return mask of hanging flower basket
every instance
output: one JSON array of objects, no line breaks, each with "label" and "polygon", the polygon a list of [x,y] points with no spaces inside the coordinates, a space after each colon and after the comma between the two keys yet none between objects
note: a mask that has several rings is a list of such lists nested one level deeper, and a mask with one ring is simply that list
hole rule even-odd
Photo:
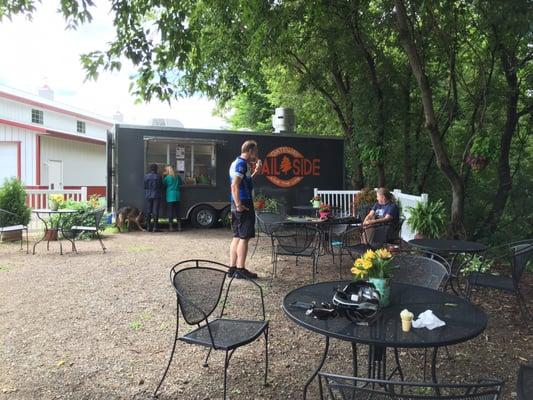
[{"label": "hanging flower basket", "polygon": [[482,171],[488,164],[489,160],[488,158],[482,155],[473,155],[469,154],[466,160],[466,163],[470,165],[471,169],[476,172]]}]

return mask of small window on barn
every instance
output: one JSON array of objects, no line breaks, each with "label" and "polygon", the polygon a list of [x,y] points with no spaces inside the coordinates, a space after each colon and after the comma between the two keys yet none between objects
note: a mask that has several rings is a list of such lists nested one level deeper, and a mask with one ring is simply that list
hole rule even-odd
[{"label": "small window on barn", "polygon": [[77,132],[85,134],[86,132],[86,123],[82,121],[77,121]]},{"label": "small window on barn", "polygon": [[32,111],[31,115],[32,119],[31,118],[32,123],[41,124],[45,123],[44,122],[43,112],[42,110],[32,109]]}]

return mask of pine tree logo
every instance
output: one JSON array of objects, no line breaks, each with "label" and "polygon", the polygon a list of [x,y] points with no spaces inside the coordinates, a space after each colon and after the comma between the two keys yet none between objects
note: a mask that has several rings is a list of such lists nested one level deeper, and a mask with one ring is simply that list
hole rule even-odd
[{"label": "pine tree logo", "polygon": [[288,172],[292,169],[292,165],[288,156],[284,156],[282,159],[280,166],[281,171],[286,175],[288,175]]}]

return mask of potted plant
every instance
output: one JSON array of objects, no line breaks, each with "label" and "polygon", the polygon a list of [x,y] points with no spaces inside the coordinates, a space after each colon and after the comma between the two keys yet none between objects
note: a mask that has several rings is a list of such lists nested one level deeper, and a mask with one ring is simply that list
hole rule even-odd
[{"label": "potted plant", "polygon": [[327,219],[331,211],[331,206],[330,206],[327,204],[321,203],[318,209],[319,211],[320,219]]},{"label": "potted plant", "polygon": [[[0,208],[16,215],[18,217],[12,216],[6,217],[1,221],[3,225],[7,226],[23,224],[21,225],[28,225],[31,218],[31,212],[30,208],[26,206],[26,193],[24,188],[19,180],[14,178],[9,180],[5,180],[4,184],[0,188]],[[3,233],[2,238],[3,241],[18,241],[22,239],[22,231],[15,231],[13,232],[7,232]]]},{"label": "potted plant", "polygon": [[261,212],[274,212],[274,213],[278,212],[279,204],[278,200],[272,198],[260,193],[254,197],[254,210]]},{"label": "potted plant", "polygon": [[48,206],[50,210],[57,211],[60,207],[63,202],[64,202],[64,198],[63,194],[53,194],[49,196],[48,201]]},{"label": "potted plant", "polygon": [[320,208],[321,202],[321,197],[319,195],[315,195],[310,201],[311,205],[312,203],[313,208],[317,209]]},{"label": "potted plant", "polygon": [[423,203],[419,203],[414,207],[408,207],[407,210],[410,215],[407,221],[408,224],[415,233],[416,231],[416,238],[426,238],[430,239],[439,238],[445,231],[447,219],[443,201],[439,199],[438,201]]},{"label": "potted plant", "polygon": [[387,249],[383,248],[375,251],[371,250],[366,251],[361,258],[356,259],[351,270],[354,279],[363,279],[373,284],[380,294],[380,305],[384,307],[390,303],[390,280],[394,266],[391,265],[393,258],[392,254]]},{"label": "potted plant", "polygon": [[376,194],[374,190],[370,188],[363,188],[361,191],[355,194],[353,199],[352,214],[362,220],[364,219],[377,199]]}]

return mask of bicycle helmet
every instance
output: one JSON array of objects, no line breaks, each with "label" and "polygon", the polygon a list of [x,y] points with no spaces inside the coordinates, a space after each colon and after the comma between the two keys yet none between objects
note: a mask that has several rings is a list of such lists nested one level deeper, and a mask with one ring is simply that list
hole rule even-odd
[{"label": "bicycle helmet", "polygon": [[373,321],[377,316],[380,308],[379,305],[380,295],[373,284],[365,281],[359,280],[348,284],[342,289],[336,289],[332,302],[337,309],[344,312],[348,318],[362,324],[367,324]]}]

